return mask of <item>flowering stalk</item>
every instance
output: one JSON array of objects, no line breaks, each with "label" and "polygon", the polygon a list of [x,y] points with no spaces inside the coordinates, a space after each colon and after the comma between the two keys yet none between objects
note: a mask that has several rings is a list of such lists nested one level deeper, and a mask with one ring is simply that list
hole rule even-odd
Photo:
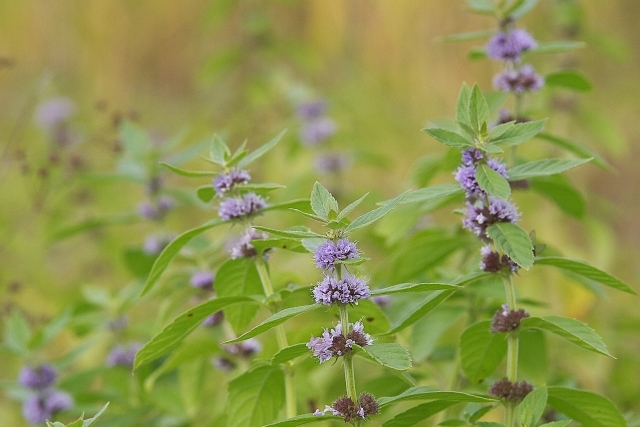
[{"label": "flowering stalk", "polygon": [[[518,360],[519,340],[517,331],[509,331],[507,338],[507,343],[508,347],[507,352],[507,376],[508,380],[515,384],[517,380]],[[510,310],[516,310],[516,302],[515,289],[512,276],[513,275],[509,274],[503,277],[507,302],[508,306]],[[506,402],[505,420],[505,424],[509,427],[515,426],[515,405],[510,402]]]}]

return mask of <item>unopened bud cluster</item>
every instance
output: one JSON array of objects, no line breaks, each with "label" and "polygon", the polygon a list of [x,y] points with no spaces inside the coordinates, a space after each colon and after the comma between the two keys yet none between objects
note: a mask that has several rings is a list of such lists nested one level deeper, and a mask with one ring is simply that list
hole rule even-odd
[{"label": "unopened bud cluster", "polygon": [[491,329],[491,333],[503,333],[516,330],[520,325],[521,320],[530,316],[524,309],[514,310],[509,310],[507,305],[505,303],[501,309],[496,312],[492,320]]},{"label": "unopened bud cluster", "polygon": [[365,419],[372,415],[379,414],[379,406],[374,396],[368,393],[362,393],[359,398],[357,403],[353,401],[350,397],[342,397],[333,402],[332,406],[327,405],[323,411],[317,410],[315,411],[314,415],[319,416],[324,415],[327,413],[338,416],[342,416],[345,422],[351,422],[352,420]]},{"label": "unopened bud cluster", "polygon": [[533,391],[533,385],[525,381],[510,382],[506,377],[497,381],[492,384],[488,391],[489,395],[493,396],[510,403],[517,403],[523,400],[529,393]]}]

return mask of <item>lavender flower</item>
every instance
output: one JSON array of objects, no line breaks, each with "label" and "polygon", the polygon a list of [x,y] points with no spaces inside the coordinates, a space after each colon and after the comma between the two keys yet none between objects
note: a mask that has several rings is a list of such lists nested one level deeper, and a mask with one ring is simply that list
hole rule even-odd
[{"label": "lavender flower", "polygon": [[155,206],[151,202],[147,201],[143,201],[138,204],[137,209],[138,214],[143,218],[151,220],[155,220],[159,217],[159,213]]},{"label": "lavender flower", "polygon": [[232,371],[236,367],[235,363],[231,360],[227,358],[219,357],[215,357],[212,362],[213,366],[217,369],[221,371],[228,372]]},{"label": "lavender flower", "polygon": [[55,98],[51,98],[41,103],[36,110],[34,119],[37,125],[46,130],[51,130],[63,122],[67,121],[74,113],[76,108],[74,103],[70,98],[64,97],[57,97]]},{"label": "lavender flower", "polygon": [[487,238],[486,229],[493,224],[501,222],[507,222],[516,223],[519,217],[516,206],[507,201],[493,197],[489,197],[489,206],[475,206],[467,201],[467,211],[463,221],[463,226],[481,238]]},{"label": "lavender flower", "polygon": [[321,304],[330,305],[334,303],[351,304],[357,304],[359,300],[369,298],[370,292],[366,282],[349,274],[345,274],[342,279],[338,280],[337,278],[330,276],[327,277],[315,287],[312,292],[316,302]]},{"label": "lavender flower", "polygon": [[208,271],[200,271],[193,274],[190,279],[190,285],[193,287],[204,290],[211,290],[213,287],[214,278],[214,274]]},{"label": "lavender flower", "polygon": [[262,350],[262,346],[259,341],[253,338],[248,339],[239,343],[234,343],[223,346],[223,349],[228,353],[235,356],[240,356],[246,358],[251,357],[258,353]]},{"label": "lavender flower", "polygon": [[263,198],[253,193],[246,193],[243,198],[238,197],[228,198],[221,202],[218,211],[219,216],[224,220],[229,220],[245,218],[255,214],[255,213],[267,206]]},{"label": "lavender flower", "polygon": [[355,244],[346,239],[339,239],[336,244],[330,239],[318,247],[315,252],[314,257],[317,267],[326,270],[335,268],[335,262],[350,259],[358,258],[359,254]]},{"label": "lavender flower", "polygon": [[327,117],[322,117],[306,123],[301,130],[300,135],[301,140],[304,145],[311,146],[318,145],[335,134],[336,130],[336,125],[334,121]]},{"label": "lavender flower", "polygon": [[138,343],[130,343],[126,345],[118,345],[113,348],[108,355],[106,362],[107,366],[112,367],[118,366],[127,368],[131,368],[133,365],[135,357],[137,353],[142,347],[142,345]]},{"label": "lavender flower", "polygon": [[307,102],[300,104],[297,108],[297,113],[298,117],[304,120],[310,120],[315,119],[324,115],[326,111],[327,106],[325,100],[315,100]]},{"label": "lavender flower", "polygon": [[22,411],[25,418],[29,422],[33,424],[43,423],[49,419],[58,412],[70,409],[73,405],[73,400],[71,396],[63,391],[52,389],[48,389],[34,394],[28,397],[23,404]]},{"label": "lavender flower", "polygon": [[321,174],[338,173],[345,169],[350,163],[350,159],[345,154],[341,153],[328,153],[324,154],[321,154],[316,157],[314,164],[316,171]]},{"label": "lavender flower", "polygon": [[162,214],[164,214],[170,210],[175,205],[175,201],[172,197],[164,195],[159,198],[157,203],[158,211]]},{"label": "lavender flower", "polygon": [[250,242],[254,240],[264,240],[269,236],[265,233],[260,232],[253,228],[248,228],[245,233],[239,241],[231,248],[230,253],[232,259],[243,258],[250,258],[257,255],[257,251],[253,245]]},{"label": "lavender flower", "polygon": [[506,32],[500,32],[494,35],[487,44],[487,56],[493,59],[509,61],[515,61],[519,60],[522,53],[537,47],[537,43],[529,33],[522,29],[513,29]]},{"label": "lavender flower", "polygon": [[500,254],[492,250],[490,246],[486,245],[481,248],[481,253],[483,256],[479,266],[482,271],[494,273],[504,271],[516,272],[519,270],[519,266],[505,254]]},{"label": "lavender flower", "polygon": [[519,326],[522,319],[531,316],[524,309],[514,310],[509,310],[508,305],[504,304],[495,314],[492,320],[491,329],[491,333],[502,333],[516,330]]},{"label": "lavender flower", "polygon": [[523,381],[512,383],[506,377],[493,383],[489,389],[487,394],[509,402],[517,403],[523,400],[533,389],[533,385],[525,381]]},{"label": "lavender flower", "polygon": [[24,386],[34,390],[39,390],[47,388],[54,384],[58,376],[57,370],[51,364],[43,364],[35,367],[25,366],[20,370],[18,382]]},{"label": "lavender flower", "polygon": [[218,196],[222,196],[227,192],[231,190],[235,185],[248,183],[251,178],[249,171],[243,170],[231,169],[227,174],[223,174],[218,176],[214,179],[214,188]]},{"label": "lavender flower", "polygon": [[224,321],[224,315],[222,310],[216,312],[204,319],[203,323],[202,321],[202,326],[207,327],[212,327],[217,326],[222,323],[223,319]]},{"label": "lavender flower", "polygon": [[476,165],[479,161],[483,160],[484,156],[482,151],[474,148],[470,149],[464,150],[462,152],[462,164],[468,166]]},{"label": "lavender flower", "polygon": [[[466,193],[466,198],[469,200],[473,200],[486,195],[486,191],[482,190],[475,177],[477,167],[477,163],[481,160],[475,160],[478,155],[473,152],[466,155],[463,152],[463,165],[459,166],[455,173],[455,179],[459,182],[461,187]],[[490,168],[497,172],[506,179],[508,176],[506,165],[497,159],[488,159],[486,163]],[[468,152],[472,150],[464,150]],[[478,156],[482,156],[481,152]]]},{"label": "lavender flower", "polygon": [[540,75],[536,73],[532,66],[528,65],[525,65],[518,70],[509,70],[507,69],[496,75],[493,80],[493,84],[496,89],[506,92],[513,92],[520,95],[526,91],[536,91],[542,88],[544,84],[544,78]]},{"label": "lavender flower", "polygon": [[325,329],[321,337],[316,338],[312,336],[310,342],[306,345],[318,359],[321,364],[333,357],[343,356],[351,352],[354,344],[361,346],[371,345],[373,341],[370,335],[364,332],[364,325],[359,321],[351,325],[352,329],[346,337],[343,335],[341,322],[333,330]]}]

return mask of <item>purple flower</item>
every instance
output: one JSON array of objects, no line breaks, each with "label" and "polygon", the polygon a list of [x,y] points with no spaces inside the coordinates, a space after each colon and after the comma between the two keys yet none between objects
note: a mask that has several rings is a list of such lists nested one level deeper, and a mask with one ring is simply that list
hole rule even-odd
[{"label": "purple flower", "polygon": [[60,124],[68,120],[75,112],[75,103],[70,98],[64,97],[57,97],[46,100],[39,105],[36,110],[34,119],[37,125],[46,130],[50,130],[56,127]]},{"label": "purple flower", "polygon": [[210,290],[213,288],[214,276],[213,272],[205,271],[202,271],[195,273],[191,276],[190,281],[190,285],[193,287],[204,290]]},{"label": "purple flower", "polygon": [[139,215],[143,218],[151,220],[155,220],[159,217],[159,213],[155,206],[151,202],[147,201],[143,201],[138,204],[137,211]]},{"label": "purple flower", "polygon": [[369,298],[370,292],[366,282],[349,274],[345,274],[341,280],[329,275],[312,290],[316,303],[330,305],[334,303],[351,304],[357,304],[359,300]]},{"label": "purple flower", "polygon": [[239,219],[251,216],[267,206],[263,198],[253,193],[246,193],[243,198],[239,197],[227,198],[221,202],[218,211],[219,216],[224,220],[228,220]]},{"label": "purple flower", "polygon": [[231,169],[228,174],[224,174],[217,176],[214,180],[214,188],[218,196],[222,196],[227,192],[231,190],[235,185],[248,183],[251,178],[249,171],[243,170]]},{"label": "purple flower", "polygon": [[339,239],[336,244],[331,240],[329,240],[319,246],[316,250],[314,256],[317,268],[320,268],[324,270],[335,268],[335,262],[350,259],[358,258],[359,254],[355,244],[346,239]]},{"label": "purple flower", "polygon": [[248,228],[245,233],[239,241],[231,248],[230,253],[232,259],[243,258],[250,258],[257,255],[257,251],[253,245],[250,242],[254,240],[264,240],[269,236],[265,233],[260,232],[253,228]]},{"label": "purple flower", "polygon": [[202,321],[202,326],[207,327],[212,327],[217,326],[222,323],[223,319],[224,321],[224,315],[222,310],[216,312],[204,319],[203,323]]},{"label": "purple flower", "polygon": [[300,119],[305,120],[312,120],[324,115],[326,111],[327,106],[325,100],[315,100],[307,102],[300,104],[297,108],[297,114]]},{"label": "purple flower", "polygon": [[18,382],[24,386],[34,390],[39,390],[47,388],[54,384],[58,376],[57,370],[51,364],[43,364],[36,367],[25,366],[20,370]]},{"label": "purple flower", "polygon": [[482,151],[474,148],[470,149],[464,150],[462,152],[462,164],[467,166],[471,166],[476,164],[484,158]]},{"label": "purple flower", "polygon": [[489,206],[475,206],[467,201],[467,211],[463,221],[463,226],[467,229],[471,231],[479,237],[486,238],[486,229],[493,224],[501,222],[507,222],[516,223],[519,217],[516,206],[509,202],[495,197],[489,197]]},{"label": "purple flower", "polygon": [[521,320],[531,316],[524,309],[514,310],[509,310],[508,305],[504,304],[494,315],[491,326],[491,333],[502,333],[515,330],[519,327]]},{"label": "purple flower", "polygon": [[158,209],[158,211],[162,214],[163,214],[169,211],[175,205],[175,201],[172,197],[164,195],[159,198],[157,203]]},{"label": "purple flower", "polygon": [[387,295],[378,295],[371,298],[372,302],[373,302],[381,308],[385,308],[390,306],[391,304],[391,298]]},{"label": "purple flower", "polygon": [[350,161],[349,157],[342,153],[325,153],[317,156],[314,163],[316,171],[321,174],[338,173],[345,169],[349,165]]},{"label": "purple flower", "polygon": [[321,416],[328,412],[336,416],[343,416],[345,423],[355,419],[364,419],[371,415],[379,414],[379,406],[374,396],[368,393],[362,393],[359,398],[358,403],[355,403],[350,397],[342,397],[333,402],[332,406],[325,406],[324,411],[316,410],[313,415],[317,416]]},{"label": "purple flower", "polygon": [[342,356],[351,352],[354,344],[362,346],[371,345],[373,341],[370,335],[364,332],[364,325],[359,321],[350,325],[352,329],[346,336],[343,335],[341,322],[333,329],[325,329],[321,337],[316,338],[312,336],[307,346],[321,364],[333,357],[337,357]]},{"label": "purple flower", "polygon": [[334,121],[327,117],[322,117],[309,122],[305,123],[300,132],[300,137],[303,144],[309,146],[318,145],[335,134],[336,130],[336,125]]},{"label": "purple flower", "polygon": [[43,423],[52,418],[52,416],[58,412],[70,409],[73,405],[73,400],[71,396],[63,391],[52,389],[48,389],[34,394],[28,397],[23,404],[22,411],[25,418],[29,422],[33,424]]},{"label": "purple flower", "polygon": [[533,385],[525,381],[523,381],[512,383],[506,377],[493,383],[489,389],[488,394],[506,401],[516,403],[522,401],[533,389]]},{"label": "purple flower", "polygon": [[118,366],[127,368],[131,368],[133,365],[135,357],[137,353],[142,347],[142,345],[138,343],[130,343],[126,345],[118,345],[113,348],[108,355],[106,362],[107,366],[112,367]]},{"label": "purple flower", "polygon": [[[475,177],[477,166],[473,161],[469,159],[470,155],[466,156],[463,155],[463,165],[459,166],[455,173],[455,179],[459,182],[461,187],[465,191],[467,200],[473,200],[486,195],[485,191],[479,185]],[[507,169],[505,164],[496,159],[488,159],[486,163],[490,168],[497,172],[506,179],[508,176]]]},{"label": "purple flower", "polygon": [[234,343],[223,346],[223,349],[228,353],[235,356],[240,356],[246,358],[252,357],[258,353],[262,350],[262,346],[259,341],[253,338],[248,339],[239,343]]},{"label": "purple flower", "polygon": [[487,56],[493,59],[509,61],[515,61],[519,60],[522,53],[536,47],[537,43],[529,33],[522,29],[513,29],[507,32],[500,32],[494,35],[487,44]]},{"label": "purple flower", "polygon": [[490,246],[486,245],[481,248],[481,253],[483,256],[479,266],[482,271],[494,273],[505,271],[517,272],[519,270],[519,266],[505,254],[500,254],[492,250]]},{"label": "purple flower", "polygon": [[505,70],[495,76],[493,80],[493,84],[496,89],[506,92],[513,92],[517,94],[521,94],[526,91],[536,91],[542,88],[544,81],[543,77],[536,73],[532,66],[528,65],[525,65],[518,70]]},{"label": "purple flower", "polygon": [[227,358],[219,357],[218,356],[213,359],[212,363],[215,368],[221,371],[226,372],[230,372],[236,367],[235,363],[231,360]]},{"label": "purple flower", "polygon": [[147,255],[157,255],[173,240],[174,236],[166,234],[168,235],[150,235],[145,238],[143,245],[143,252]]}]

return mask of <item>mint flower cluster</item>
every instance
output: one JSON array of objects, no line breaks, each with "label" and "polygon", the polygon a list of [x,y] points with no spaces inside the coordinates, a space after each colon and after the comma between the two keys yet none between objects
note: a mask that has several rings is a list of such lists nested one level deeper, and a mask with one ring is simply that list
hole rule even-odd
[{"label": "mint flower cluster", "polygon": [[326,405],[324,411],[316,410],[313,415],[320,416],[324,415],[327,413],[338,416],[342,416],[345,422],[351,422],[352,420],[365,419],[370,415],[374,415],[379,413],[379,406],[374,396],[368,393],[362,393],[359,398],[357,403],[353,401],[349,396],[342,397],[333,402],[332,406]]},{"label": "mint flower cluster", "polygon": [[342,326],[340,321],[334,329],[325,329],[322,335],[318,338],[312,337],[307,346],[320,363],[324,363],[334,357],[344,356],[353,350],[353,344],[364,346],[372,344],[373,341],[369,334],[365,333],[363,323],[359,321],[351,325],[351,330],[347,335],[343,335]]},{"label": "mint flower cluster", "polygon": [[229,220],[244,219],[254,215],[266,206],[265,200],[260,196],[252,192],[247,192],[239,195],[229,196],[229,193],[234,193],[234,188],[238,185],[247,184],[251,178],[247,170],[231,169],[225,173],[218,175],[214,180],[213,187],[218,197],[224,198],[219,205],[218,214],[224,220]]},{"label": "mint flower cluster", "polygon": [[[530,64],[521,65],[521,58],[523,53],[537,47],[537,43],[532,36],[523,29],[511,28],[506,28],[505,30],[497,33],[491,38],[486,47],[487,56],[492,59],[503,61],[506,63],[505,69],[494,77],[493,84],[496,89],[507,92],[512,92],[519,95],[527,91],[538,91],[544,84],[544,79],[537,73]],[[508,27],[512,24],[508,21],[505,26]]]},{"label": "mint flower cluster", "polygon": [[23,386],[29,389],[31,392],[23,403],[22,411],[26,420],[33,424],[43,423],[59,412],[70,409],[74,403],[72,397],[67,393],[53,387],[58,377],[58,372],[52,365],[46,364],[34,367],[28,366],[24,366],[20,372],[18,382]]},{"label": "mint flower cluster", "polygon": [[327,106],[323,100],[313,100],[299,105],[297,109],[297,115],[301,122],[300,139],[303,145],[310,146],[320,145],[336,133],[336,124],[326,113]]}]

